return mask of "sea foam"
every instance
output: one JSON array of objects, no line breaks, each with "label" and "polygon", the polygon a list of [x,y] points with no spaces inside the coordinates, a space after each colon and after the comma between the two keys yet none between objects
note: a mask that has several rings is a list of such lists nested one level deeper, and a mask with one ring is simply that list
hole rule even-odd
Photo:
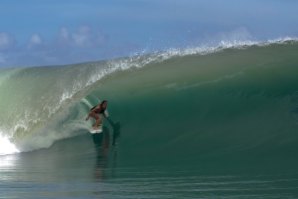
[{"label": "sea foam", "polygon": [[3,134],[0,130],[0,156],[3,155],[13,154],[16,153],[20,152],[16,147],[10,140],[7,136],[3,136]]}]

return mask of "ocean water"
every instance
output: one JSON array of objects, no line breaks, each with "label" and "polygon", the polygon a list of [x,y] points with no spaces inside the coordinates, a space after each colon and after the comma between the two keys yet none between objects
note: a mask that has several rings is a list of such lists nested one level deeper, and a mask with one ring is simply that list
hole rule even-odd
[{"label": "ocean water", "polygon": [[[74,65],[7,69],[0,69],[0,198],[6,199],[29,198],[207,198],[298,198],[298,192],[298,77],[298,43],[294,40],[286,40],[263,43],[244,43],[212,48],[197,48],[182,50],[175,50],[112,60]],[[88,110],[102,99],[108,99],[110,119],[104,121],[104,132],[97,135],[91,135],[88,131],[91,127],[93,121],[84,121]]]}]

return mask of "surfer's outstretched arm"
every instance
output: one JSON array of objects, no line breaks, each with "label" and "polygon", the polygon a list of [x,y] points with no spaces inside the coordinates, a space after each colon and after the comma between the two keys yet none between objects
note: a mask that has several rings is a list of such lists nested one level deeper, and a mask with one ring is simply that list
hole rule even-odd
[{"label": "surfer's outstretched arm", "polygon": [[91,118],[93,114],[94,116],[94,112],[92,111],[90,111],[87,116],[85,120],[87,120],[85,121],[89,120],[90,116]]}]

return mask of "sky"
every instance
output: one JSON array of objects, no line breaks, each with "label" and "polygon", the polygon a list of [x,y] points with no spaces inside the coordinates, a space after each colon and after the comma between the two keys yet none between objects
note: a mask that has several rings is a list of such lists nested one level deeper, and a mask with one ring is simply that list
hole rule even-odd
[{"label": "sky", "polygon": [[131,56],[141,53],[147,53],[174,48],[196,47],[207,44],[215,44],[221,41],[246,40],[264,40],[298,36],[298,1],[294,0],[83,0],[0,0],[0,67],[15,67],[59,65],[102,60],[126,56]]}]

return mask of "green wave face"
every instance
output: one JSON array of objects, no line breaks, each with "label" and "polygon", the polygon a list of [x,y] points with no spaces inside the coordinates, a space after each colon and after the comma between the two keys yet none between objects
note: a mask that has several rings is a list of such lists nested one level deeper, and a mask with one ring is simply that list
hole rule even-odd
[{"label": "green wave face", "polygon": [[151,64],[142,69],[118,73],[101,82],[101,86],[94,90],[92,94],[109,100],[112,117],[122,123],[121,152],[125,161],[146,164],[150,164],[187,162],[191,164],[195,162],[199,163],[205,160],[225,162],[229,160],[260,161],[288,159],[292,161],[297,153],[298,101],[298,59],[296,55],[298,48],[297,43],[288,43],[281,45],[277,44],[263,47],[250,47],[246,49],[228,49],[214,54],[185,56],[173,58],[157,64]]},{"label": "green wave face", "polygon": [[[241,49],[232,48],[205,55],[188,55],[174,56],[165,60],[143,61],[148,58],[117,60],[113,62],[107,62],[61,67],[29,68],[11,72],[0,84],[1,131],[6,134],[23,150],[30,150],[43,147],[49,147],[56,140],[84,133],[92,126],[83,120],[90,107],[97,103],[99,99],[108,99],[111,118],[114,122],[120,122],[120,135],[118,139],[119,163],[125,165],[141,164],[148,165],[181,163],[192,164],[199,164],[202,160],[222,163],[242,160],[246,162],[286,160],[296,164],[295,155],[297,151],[298,137],[297,133],[298,123],[298,73],[297,42],[288,42],[261,46],[252,46]],[[121,68],[129,70],[118,70],[122,63],[127,64]],[[105,125],[112,129],[106,120]]]}]

